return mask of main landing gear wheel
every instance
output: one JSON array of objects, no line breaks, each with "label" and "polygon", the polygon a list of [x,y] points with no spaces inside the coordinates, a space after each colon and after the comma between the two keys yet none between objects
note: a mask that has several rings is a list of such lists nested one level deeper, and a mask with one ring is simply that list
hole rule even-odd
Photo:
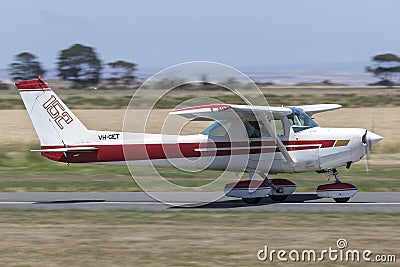
[{"label": "main landing gear wheel", "polygon": [[256,198],[241,198],[243,199],[241,200],[247,204],[258,204],[261,200],[263,198],[259,197],[254,197]]},{"label": "main landing gear wheel", "polygon": [[346,197],[344,198],[333,198],[335,202],[340,203],[346,203],[350,198],[351,197]]},{"label": "main landing gear wheel", "polygon": [[271,191],[268,195],[271,200],[275,202],[282,202],[284,201],[295,191],[296,187],[295,183],[289,180],[281,178],[269,179],[266,177],[264,177],[264,181],[266,181],[271,187]]},{"label": "main landing gear wheel", "polygon": [[269,195],[269,198],[274,201],[277,202],[281,202],[285,201],[288,197],[290,195]]},{"label": "main landing gear wheel", "polygon": [[[225,185],[224,190],[226,196],[231,197],[241,198],[246,204],[255,204],[259,203],[261,199],[270,193],[271,188],[268,184],[263,181],[253,179],[248,180],[244,180],[234,183],[230,183]],[[254,178],[253,174],[250,178]]]}]

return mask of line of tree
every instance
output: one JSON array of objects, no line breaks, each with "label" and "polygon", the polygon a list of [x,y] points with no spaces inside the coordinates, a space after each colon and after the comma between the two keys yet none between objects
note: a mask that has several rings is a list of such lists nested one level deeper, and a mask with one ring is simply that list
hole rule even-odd
[{"label": "line of tree", "polygon": [[13,57],[15,58],[9,66],[10,75],[14,81],[29,79],[39,76],[43,76],[47,72],[43,68],[41,64],[36,56],[28,52],[23,52]]},{"label": "line of tree", "polygon": [[400,57],[394,54],[390,53],[381,54],[377,55],[372,58],[373,66],[366,66],[366,72],[371,73],[375,76],[381,80],[377,82],[370,85],[377,85],[392,86],[400,83]]},{"label": "line of tree", "polygon": [[[104,79],[111,85],[132,85],[136,79],[134,73],[137,69],[137,64],[121,60],[104,64],[102,62],[94,48],[80,44],[75,44],[70,47],[61,51],[58,57],[57,65],[58,75],[61,79],[72,82],[76,86],[84,86],[95,85],[99,83],[101,79],[102,71],[106,65],[111,69],[110,76]],[[372,85],[381,85],[390,86],[400,84],[400,56],[390,53],[376,55],[372,59],[374,65],[366,67],[366,72],[371,73],[381,80]],[[13,62],[9,64],[9,74],[14,81],[36,78],[38,76],[44,76],[46,72],[36,55],[28,52],[23,52],[14,56]]]},{"label": "line of tree", "polygon": [[[70,47],[61,51],[60,52],[56,63],[57,65],[58,76],[63,80],[70,81],[76,86],[83,87],[97,84],[101,81],[102,72],[105,66],[111,68],[110,76],[104,79],[113,85],[130,85],[134,83],[136,78],[134,73],[137,69],[137,64],[131,62],[120,60],[103,64],[94,48],[80,44],[75,44]],[[14,56],[12,63],[9,64],[9,74],[14,81],[33,79],[39,76],[44,76],[46,72],[42,65],[39,61],[37,56],[28,52],[23,52]]]}]

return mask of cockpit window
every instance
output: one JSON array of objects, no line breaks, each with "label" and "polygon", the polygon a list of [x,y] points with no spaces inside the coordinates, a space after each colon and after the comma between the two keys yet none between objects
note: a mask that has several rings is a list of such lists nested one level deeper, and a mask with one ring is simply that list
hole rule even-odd
[{"label": "cockpit window", "polygon": [[248,138],[260,138],[265,136],[269,136],[269,135],[265,127],[262,123],[260,123],[257,121],[245,121],[244,123],[246,130]]},{"label": "cockpit window", "polygon": [[[233,128],[232,127],[232,123],[241,123],[239,122],[233,122],[230,120],[222,120],[214,123],[207,128],[201,132],[201,134],[215,136],[223,137],[228,135],[228,131]],[[243,125],[244,125],[246,131],[247,137],[251,139],[256,138],[260,138],[268,136],[270,136],[264,125],[255,120],[253,121],[243,121]]]},{"label": "cockpit window", "polygon": [[222,120],[214,123],[202,131],[201,134],[214,136],[218,136],[222,137],[226,135],[227,135],[227,131],[230,129],[232,122],[228,120]]},{"label": "cockpit window", "polygon": [[290,108],[292,109],[292,113],[287,116],[292,127],[294,131],[295,132],[297,132],[307,129],[315,127],[318,127],[318,124],[307,114],[302,110],[297,108]]}]

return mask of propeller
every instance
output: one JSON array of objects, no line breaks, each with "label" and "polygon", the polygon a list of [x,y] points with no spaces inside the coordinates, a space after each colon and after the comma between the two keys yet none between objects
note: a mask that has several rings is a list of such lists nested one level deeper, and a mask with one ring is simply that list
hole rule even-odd
[{"label": "propeller", "polygon": [[364,155],[366,155],[365,160],[366,170],[368,174],[369,169],[368,168],[368,162],[370,159],[370,154],[373,143],[374,144],[382,140],[383,138],[383,137],[379,135],[372,132],[366,130],[364,135],[363,135],[361,139],[363,144],[364,150]]},{"label": "propeller", "polygon": [[362,137],[362,141],[364,150],[365,160],[365,164],[367,175],[369,172],[369,165],[368,163],[370,159],[370,142],[368,142],[367,135],[368,131],[366,130],[364,135]]}]

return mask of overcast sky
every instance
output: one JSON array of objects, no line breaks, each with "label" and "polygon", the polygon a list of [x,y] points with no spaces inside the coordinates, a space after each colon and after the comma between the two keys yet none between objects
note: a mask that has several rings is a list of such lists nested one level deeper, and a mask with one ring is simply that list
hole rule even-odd
[{"label": "overcast sky", "polygon": [[199,1],[148,1],[117,0],[109,1],[73,0],[64,1],[44,0],[31,1],[4,0],[0,2],[1,11],[0,22],[1,28],[0,70],[6,68],[14,55],[23,51],[28,51],[37,55],[46,68],[54,68],[59,51],[76,43],[80,43],[95,47],[104,63],[120,59],[137,62],[139,67],[160,69],[178,63],[195,60],[206,60],[215,61],[241,68],[269,66],[284,66],[333,64],[339,66],[358,66],[362,68],[372,55],[384,52],[392,52],[400,54],[400,42],[399,25],[400,1],[396,0],[340,0],[324,1],[320,0],[234,1],[203,0]]}]

